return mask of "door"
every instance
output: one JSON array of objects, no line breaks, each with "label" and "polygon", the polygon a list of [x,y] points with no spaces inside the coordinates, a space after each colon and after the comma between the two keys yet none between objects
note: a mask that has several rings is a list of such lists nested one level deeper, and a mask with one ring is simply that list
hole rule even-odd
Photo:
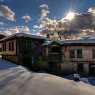
[{"label": "door", "polygon": [[59,46],[52,46],[49,48],[48,59],[49,62],[60,63],[62,60],[62,48]]},{"label": "door", "polygon": [[95,76],[95,64],[90,64],[89,66],[89,70],[90,74]]},{"label": "door", "polygon": [[24,57],[23,58],[23,65],[28,68],[31,69],[32,64],[32,60],[31,57],[27,56],[26,56]]},{"label": "door", "polygon": [[77,69],[78,73],[83,73],[83,64],[82,63],[78,63],[77,67],[78,65]]}]

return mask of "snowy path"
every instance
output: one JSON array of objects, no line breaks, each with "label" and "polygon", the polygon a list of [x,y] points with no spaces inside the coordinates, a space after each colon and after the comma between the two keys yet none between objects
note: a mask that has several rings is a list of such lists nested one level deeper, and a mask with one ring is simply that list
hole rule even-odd
[{"label": "snowy path", "polygon": [[66,79],[55,76],[48,74],[40,73],[36,73],[30,72],[23,68],[23,67],[12,64],[10,62],[4,61],[0,59],[0,95],[95,95],[95,87],[84,83],[83,82],[79,82],[77,83],[71,80],[66,80]]}]

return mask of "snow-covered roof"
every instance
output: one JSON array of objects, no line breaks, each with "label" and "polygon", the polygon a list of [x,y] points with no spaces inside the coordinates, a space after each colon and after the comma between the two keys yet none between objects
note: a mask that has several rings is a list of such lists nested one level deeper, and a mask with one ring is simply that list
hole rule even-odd
[{"label": "snow-covered roof", "polygon": [[5,40],[16,37],[18,38],[21,37],[27,37],[35,39],[43,39],[43,40],[47,38],[41,36],[33,35],[30,33],[26,33],[28,32],[24,33],[16,33],[6,37],[0,40],[1,41]]},{"label": "snow-covered roof", "polygon": [[59,42],[62,44],[95,44],[95,39],[82,39],[78,40],[70,40]]},{"label": "snow-covered roof", "polygon": [[64,40],[56,41],[47,41],[42,45],[51,45],[55,42],[59,44],[60,45],[84,45],[95,44],[95,39],[82,39],[78,40],[66,40],[62,41]]},{"label": "snow-covered roof", "polygon": [[4,32],[1,32],[0,30],[0,35],[6,36],[8,35]]}]

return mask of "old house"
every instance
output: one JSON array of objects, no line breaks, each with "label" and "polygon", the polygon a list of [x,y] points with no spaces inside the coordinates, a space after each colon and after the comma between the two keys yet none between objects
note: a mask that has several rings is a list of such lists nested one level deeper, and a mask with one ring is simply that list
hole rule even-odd
[{"label": "old house", "polygon": [[43,47],[42,49],[42,44],[45,40],[46,39],[40,36],[33,35],[26,33],[17,33],[12,35],[11,35],[4,38],[0,40],[0,41],[2,48],[1,55],[2,53],[2,58],[5,59],[15,62],[15,63],[30,67],[39,60],[39,57],[40,59],[42,55],[42,51]]},{"label": "old house", "polygon": [[[44,37],[29,34],[25,33],[17,33],[10,36],[8,36],[0,40],[1,47],[2,51],[0,52],[2,56],[3,59],[9,60],[21,65],[23,65],[30,68],[35,69],[35,67],[41,69],[42,67],[49,70],[49,71],[57,73],[67,73],[65,74],[75,73],[77,72],[83,74],[95,74],[95,39],[88,39],[72,40],[62,41],[64,40],[56,41],[46,41]],[[44,63],[46,64],[43,64]]]},{"label": "old house", "polygon": [[46,41],[48,42],[44,43],[44,45],[46,52],[46,59],[47,59],[46,61],[48,65],[48,68],[53,71],[55,72],[72,73],[76,72],[84,74],[95,74],[95,39],[83,39],[79,40],[75,40],[59,41]]}]

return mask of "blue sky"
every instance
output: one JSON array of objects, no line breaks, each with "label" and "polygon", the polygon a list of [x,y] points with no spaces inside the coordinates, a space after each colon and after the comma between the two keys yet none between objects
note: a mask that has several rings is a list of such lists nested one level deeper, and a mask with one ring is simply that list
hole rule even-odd
[{"label": "blue sky", "polygon": [[[42,4],[47,4],[49,7],[50,12],[49,17],[52,18],[60,19],[60,18],[64,17],[64,16],[68,10],[72,7],[74,11],[75,10],[79,12],[86,12],[88,8],[89,8],[95,5],[95,0],[0,0],[1,2],[0,4],[4,4],[6,5],[14,11],[16,15],[17,19],[15,23],[10,21],[8,22],[7,22],[9,26],[16,25],[23,25],[23,20],[21,18],[22,16],[27,14],[31,16],[32,19],[31,20],[29,24],[29,25],[31,29],[34,23],[35,25],[40,17],[40,10],[39,6]],[[1,18],[0,20],[2,20]]]}]

